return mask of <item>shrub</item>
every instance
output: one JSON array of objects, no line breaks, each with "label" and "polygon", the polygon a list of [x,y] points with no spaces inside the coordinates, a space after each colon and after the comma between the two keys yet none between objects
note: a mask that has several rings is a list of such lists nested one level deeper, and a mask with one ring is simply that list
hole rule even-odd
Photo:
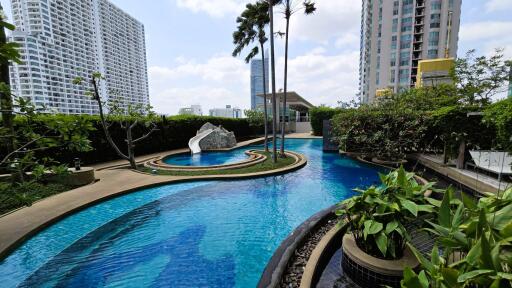
[{"label": "shrub", "polygon": [[318,136],[322,136],[323,134],[323,121],[332,119],[334,115],[340,113],[341,109],[339,108],[332,108],[325,106],[319,106],[321,107],[316,107],[309,110],[310,115],[311,123],[314,135]]},{"label": "shrub", "polygon": [[507,150],[507,151],[512,152],[512,98],[507,98],[507,99],[497,102],[491,105],[485,109],[484,114],[484,121],[490,126],[496,130],[497,136],[497,140],[500,147]]},{"label": "shrub", "polygon": [[[136,155],[143,155],[175,149],[187,147],[189,139],[196,135],[197,130],[205,123],[209,122],[215,125],[220,125],[230,131],[233,131],[238,139],[245,139],[254,135],[262,134],[263,126],[252,127],[247,119],[236,119],[216,117],[193,116],[183,115],[184,116],[159,117],[156,121],[159,131],[153,134],[143,143],[135,147]],[[34,125],[41,125],[47,120],[47,116],[60,121],[71,121],[77,117],[90,122],[96,130],[89,132],[89,139],[93,150],[86,152],[73,152],[58,150],[57,149],[48,151],[37,157],[43,157],[50,155],[54,159],[64,163],[72,164],[74,158],[80,158],[84,164],[91,164],[119,159],[117,155],[106,141],[101,126],[99,116],[79,115],[45,115],[38,118]],[[114,141],[121,147],[126,147],[122,142],[126,136],[118,122],[114,121],[110,129]],[[133,130],[134,135],[142,135],[146,130],[143,124],[138,124]],[[15,125],[20,125],[17,118]]]},{"label": "shrub", "polygon": [[397,110],[382,110],[369,107],[345,110],[334,117],[332,121],[333,125],[333,133],[337,142],[340,143],[340,149],[346,151],[362,153],[369,156],[374,156],[382,159],[391,160],[403,159],[406,153],[417,152],[421,147],[426,130],[427,115],[424,113],[409,113]]}]

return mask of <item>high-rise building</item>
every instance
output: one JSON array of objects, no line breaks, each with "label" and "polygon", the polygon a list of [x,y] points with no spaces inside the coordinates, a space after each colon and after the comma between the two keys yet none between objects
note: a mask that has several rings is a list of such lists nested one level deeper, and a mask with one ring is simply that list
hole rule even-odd
[{"label": "high-rise building", "polygon": [[140,104],[145,105],[149,104],[144,25],[106,0],[11,0],[12,8],[12,18],[16,27],[9,39],[19,44],[23,63],[11,65],[10,72],[12,88],[15,94],[30,99],[37,105],[44,105],[57,113],[72,114],[98,114],[98,107],[85,92],[91,88],[72,84],[74,78],[79,77],[90,79],[92,72],[100,72],[105,78],[99,88],[104,101],[116,99],[121,106]]},{"label": "high-rise building", "polygon": [[181,108],[179,111],[179,115],[191,115],[202,116],[203,114],[201,105],[191,105],[191,107],[189,107]]},{"label": "high-rise building", "polygon": [[209,115],[212,116],[216,117],[235,118],[242,118],[242,113],[241,109],[235,107],[231,107],[231,105],[226,105],[226,108],[218,108],[210,109],[209,111]]},{"label": "high-rise building", "polygon": [[416,85],[418,73],[418,64],[420,60],[443,58],[456,58],[460,23],[461,7],[461,0],[363,0],[361,30],[360,71],[360,95],[362,103],[369,103],[374,100],[377,91],[389,90],[393,92],[398,92]]},{"label": "high-rise building", "polygon": [[268,58],[265,58],[265,84],[262,78],[264,78],[263,73],[263,60],[259,59],[253,59],[251,62],[251,109],[255,110],[263,104],[263,98],[255,96],[260,94],[264,94],[264,87],[266,87],[267,94],[269,90],[269,63]]}]

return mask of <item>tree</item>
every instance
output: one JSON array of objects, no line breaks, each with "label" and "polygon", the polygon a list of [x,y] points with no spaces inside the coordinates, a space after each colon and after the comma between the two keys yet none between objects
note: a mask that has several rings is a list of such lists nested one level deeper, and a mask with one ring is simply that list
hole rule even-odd
[{"label": "tree", "polygon": [[13,98],[10,91],[9,66],[9,60],[17,63],[21,63],[21,61],[17,43],[8,43],[6,36],[5,29],[13,30],[16,28],[11,24],[6,22],[2,7],[0,3],[0,106],[2,118],[2,139],[6,148],[6,153],[11,153],[16,150],[15,135],[13,120],[14,120],[13,105]]},{"label": "tree", "polygon": [[475,56],[476,50],[469,50],[464,58],[460,58],[456,60],[455,66],[451,73],[455,83],[458,87],[461,97],[467,104],[474,105],[480,105],[484,106],[490,104],[494,95],[506,91],[506,84],[509,79],[509,70],[512,65],[512,61],[504,61],[503,49],[496,49],[495,54],[488,57],[484,56]]},{"label": "tree", "polygon": [[253,47],[245,59],[246,63],[249,63],[259,52],[260,49],[263,68],[264,114],[264,141],[265,151],[268,152],[268,116],[267,101],[266,97],[267,93],[266,88],[266,72],[265,61],[264,44],[267,42],[268,38],[266,37],[265,26],[269,24],[270,20],[268,13],[268,3],[264,2],[258,2],[255,4],[247,4],[246,8],[237,19],[238,26],[237,30],[233,34],[233,43],[236,45],[232,55],[235,57],[239,55],[245,47],[257,40],[259,43],[259,49],[258,46]]},{"label": "tree", "polygon": [[[104,104],[100,95],[98,86],[104,78],[100,73],[93,73],[90,81],[93,88],[89,93],[98,104],[101,123],[106,139],[109,144],[122,159],[129,161],[131,169],[137,169],[137,165],[135,159],[135,150],[136,144],[146,139],[157,130],[157,126],[154,120],[156,116],[149,105],[133,105],[123,106],[119,101],[113,100],[108,103],[109,107],[108,115],[105,115],[104,108]],[[123,153],[111,136],[109,129],[113,123],[108,120],[115,119],[120,125],[123,130],[125,130],[126,136],[125,140],[127,153]],[[147,132],[135,139],[133,135],[133,129],[139,125],[143,125],[147,128]],[[81,78],[76,78],[73,84],[81,84],[84,80]]]},{"label": "tree", "polygon": [[284,150],[285,140],[286,118],[287,114],[286,109],[287,101],[288,67],[289,38],[289,34],[290,20],[292,15],[302,9],[306,15],[310,15],[316,11],[315,2],[308,0],[304,0],[301,8],[296,4],[294,0],[283,0],[284,12],[286,22],[285,39],[285,53],[284,76],[284,81],[283,112],[281,132],[281,144],[280,151],[281,157],[286,157]]},{"label": "tree", "polygon": [[273,153],[272,158],[274,163],[278,162],[277,161],[277,143],[276,139],[277,123],[277,116],[276,118],[277,111],[276,86],[275,63],[275,56],[274,33],[274,19],[273,10],[273,6],[281,2],[277,0],[267,0],[269,10],[270,26],[270,31],[271,61],[272,97],[272,107],[273,115],[272,119],[273,133]]}]

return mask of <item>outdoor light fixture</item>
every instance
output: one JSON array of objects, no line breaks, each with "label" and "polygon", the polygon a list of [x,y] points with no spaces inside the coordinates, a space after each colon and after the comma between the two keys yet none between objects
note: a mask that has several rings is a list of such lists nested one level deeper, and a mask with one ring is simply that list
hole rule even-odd
[{"label": "outdoor light fixture", "polygon": [[81,169],[81,163],[79,158],[76,158],[75,157],[74,162],[75,171],[80,171]]}]

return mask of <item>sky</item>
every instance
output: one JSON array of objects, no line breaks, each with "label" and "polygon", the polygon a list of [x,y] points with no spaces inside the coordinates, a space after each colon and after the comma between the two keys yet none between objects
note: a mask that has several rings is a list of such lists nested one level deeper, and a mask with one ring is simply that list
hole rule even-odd
[{"label": "sky", "polygon": [[[236,27],[236,18],[249,0],[110,0],[116,5],[145,24],[148,67],[150,102],[156,112],[163,114],[177,114],[179,108],[197,104],[202,105],[203,111],[230,105],[245,109],[250,108],[250,66],[243,61],[244,57],[235,58],[230,55],[233,49],[232,34]],[[290,33],[289,90],[297,92],[314,104],[334,106],[340,101],[351,101],[358,91],[358,73],[361,0],[316,0],[317,11],[314,15],[306,16],[299,12],[292,17]],[[463,0],[458,56],[464,55],[468,49],[477,49],[478,54],[490,54],[497,47],[505,48],[506,57],[512,60],[512,0]],[[277,89],[282,88],[284,59],[284,39],[276,38],[276,57]],[[283,16],[279,7],[276,12],[276,31],[284,31]],[[10,0],[0,0],[10,18]]]}]

